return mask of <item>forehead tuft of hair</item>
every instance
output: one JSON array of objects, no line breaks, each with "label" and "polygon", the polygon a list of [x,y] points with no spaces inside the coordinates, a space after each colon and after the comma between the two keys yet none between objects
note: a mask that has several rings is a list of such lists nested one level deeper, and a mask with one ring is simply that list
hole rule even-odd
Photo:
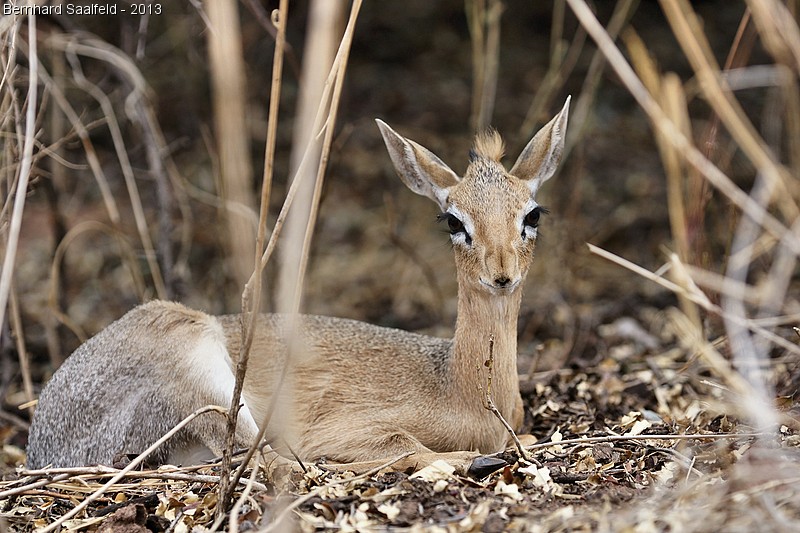
[{"label": "forehead tuft of hair", "polygon": [[505,147],[504,142],[499,133],[491,127],[483,132],[479,133],[475,138],[473,151],[477,156],[499,162],[503,156],[505,151]]}]

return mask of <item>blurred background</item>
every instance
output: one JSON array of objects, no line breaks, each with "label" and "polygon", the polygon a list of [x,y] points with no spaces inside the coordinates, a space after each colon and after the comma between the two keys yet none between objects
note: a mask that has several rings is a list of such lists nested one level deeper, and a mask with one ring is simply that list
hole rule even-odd
[{"label": "blurred background", "polygon": [[[589,252],[587,241],[656,272],[678,251],[682,261],[711,273],[724,274],[740,212],[683,161],[675,166],[681,215],[677,226],[668,200],[671,148],[660,146],[648,118],[606,62],[564,1],[408,0],[401,2],[364,1],[357,21],[312,246],[302,311],[339,316],[443,336],[453,334],[457,286],[448,236],[431,202],[408,191],[394,173],[373,119],[380,117],[405,136],[429,148],[461,174],[475,132],[490,124],[506,138],[509,166],[532,135],[572,97],[567,156],[560,173],[540,191],[539,201],[550,210],[542,222],[535,263],[527,281],[520,319],[520,373],[530,375],[557,368],[594,365],[606,359],[618,335],[637,337],[637,355],[674,342],[676,334],[665,313],[680,303],[674,293]],[[195,1],[160,3],[160,15],[37,16],[39,72],[35,157],[25,205],[2,344],[0,395],[9,441],[23,447],[28,410],[18,408],[34,397],[60,362],[81,342],[143,300],[168,297],[214,314],[240,311],[243,284],[252,269],[252,241],[263,172],[275,31],[271,19],[277,0],[234,1],[238,24],[223,24],[207,3]],[[722,67],[752,67],[730,82],[744,112],[787,177],[784,199],[795,205],[799,164],[796,57],[766,46],[747,10],[752,2],[707,0],[690,2],[712,58]],[[747,195],[756,180],[756,165],[718,119],[659,2],[596,0],[591,7],[639,72],[655,72],[653,95],[666,94],[666,72],[683,100],[684,132]],[[272,228],[292,175],[304,64],[332,55],[347,19],[348,3],[315,23],[309,1],[290,2],[274,172],[268,227]],[[18,169],[30,62],[26,19],[3,21],[2,135],[3,230],[6,235]],[[745,279],[754,292],[767,282],[779,250],[774,237],[764,239]],[[774,316],[797,312],[793,256],[772,307]],[[270,261],[265,272],[264,311],[276,309],[277,270]],[[723,335],[723,323],[713,314],[699,313],[703,340]],[[311,48],[309,37],[325,27],[334,34],[333,48]],[[769,325],[783,339],[794,339],[791,319]],[[764,205],[790,228],[792,211]],[[780,3],[796,21],[798,1]],[[227,155],[224,139],[233,139],[238,151]],[[209,43],[224,40],[216,60]],[[712,286],[706,293],[713,304],[720,300]],[[30,369],[20,368],[20,352],[24,353]],[[782,390],[791,395],[791,378]]]}]

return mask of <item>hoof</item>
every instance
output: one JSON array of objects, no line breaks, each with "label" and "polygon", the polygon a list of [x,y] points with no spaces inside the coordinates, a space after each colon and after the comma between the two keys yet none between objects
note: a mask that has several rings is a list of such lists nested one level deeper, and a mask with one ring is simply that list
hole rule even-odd
[{"label": "hoof", "polygon": [[472,463],[468,469],[467,474],[476,479],[481,479],[486,477],[492,473],[507,465],[507,462],[500,458],[488,456],[478,456]]}]

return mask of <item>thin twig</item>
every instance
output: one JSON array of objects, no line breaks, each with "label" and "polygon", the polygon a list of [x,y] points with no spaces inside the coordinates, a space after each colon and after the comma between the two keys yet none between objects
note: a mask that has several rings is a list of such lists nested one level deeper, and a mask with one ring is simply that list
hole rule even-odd
[{"label": "thin twig", "polygon": [[276,12],[278,20],[272,20],[277,26],[276,46],[273,59],[272,81],[265,155],[265,162],[260,203],[259,222],[257,230],[253,273],[244,288],[242,296],[241,336],[242,340],[235,375],[235,383],[228,416],[226,444],[223,454],[221,475],[223,479],[219,488],[218,519],[224,513],[232,496],[233,488],[244,470],[260,441],[266,428],[262,426],[256,441],[252,443],[245,459],[239,469],[234,472],[233,480],[229,481],[231,466],[231,456],[235,441],[235,435],[241,395],[255,333],[255,324],[260,311],[261,297],[262,274],[265,264],[260,259],[266,238],[266,224],[274,166],[274,158],[277,139],[277,127],[282,75],[283,54],[286,41],[286,27],[288,20],[288,0],[281,0],[279,8]]},{"label": "thin twig", "polygon": [[34,408],[33,404],[35,399],[34,397],[33,386],[30,369],[30,360],[28,351],[26,347],[25,339],[22,322],[19,299],[12,283],[12,288],[10,294],[10,321],[17,350],[20,369],[22,375],[23,387],[26,403],[29,405],[28,410],[30,416],[33,415]]},{"label": "thin twig", "polygon": [[72,477],[70,474],[60,474],[53,477],[54,478],[43,479],[17,487],[3,491],[0,491],[0,499],[4,499],[21,494],[34,489],[52,484],[53,483],[64,481]]},{"label": "thin twig", "polygon": [[[12,483],[24,482],[24,484],[0,492],[0,499],[41,487],[71,479],[76,478],[82,481],[97,478],[107,478],[119,474],[122,470],[114,468],[101,466],[89,467],[49,468],[36,470],[22,470],[20,474],[30,478],[37,478],[44,476],[48,478],[35,481],[18,480]],[[220,477],[215,475],[195,474],[190,473],[194,467],[180,468],[174,472],[159,470],[132,471],[125,473],[124,478],[170,480],[197,483],[215,484],[219,483]],[[254,487],[259,490],[267,491],[269,489],[263,484],[254,481]],[[248,483],[244,481],[240,484]]]},{"label": "thin twig", "polygon": [[[117,239],[120,250],[120,255],[126,259],[124,263],[130,271],[139,298],[143,299],[145,292],[144,276],[138,261],[128,257],[126,253],[127,248],[122,237],[124,233],[121,228],[121,215],[102,165],[90,137],[90,127],[95,124],[85,125],[80,118],[61,89],[44,69],[40,69],[40,74],[49,89],[49,93],[67,118],[81,142],[86,158],[99,190],[108,216],[115,228],[115,234],[121,236]],[[58,45],[66,48],[68,44],[54,37],[48,42],[52,45]]]},{"label": "thin twig", "polygon": [[[327,163],[345,73],[347,64],[347,59],[352,42],[356,23],[362,0],[355,0],[352,6],[349,19],[327,81],[325,85],[315,121],[314,131],[319,132],[325,127],[325,135],[317,172],[317,180],[306,230],[293,296],[289,310],[289,317],[295,316],[299,310],[301,289],[310,248],[310,239],[321,194],[323,178]],[[302,175],[302,170],[309,162],[312,151],[312,144],[319,135],[313,135],[299,166],[264,253],[261,257],[259,265],[263,269],[276,242],[299,181],[297,177]],[[272,414],[277,405],[278,394],[291,363],[291,357],[286,357],[268,408],[256,440],[247,451],[243,464],[248,463],[255,451],[258,444],[264,436]],[[290,342],[293,336],[293,327],[290,323],[287,336]],[[234,474],[234,479],[238,479],[244,470],[241,466]],[[255,272],[249,283],[255,283]]]},{"label": "thin twig", "polygon": [[157,295],[161,299],[167,299],[169,296],[150,234],[144,209],[132,166],[127,152],[123,134],[110,99],[99,87],[89,81],[84,75],[74,47],[76,43],[72,42],[66,48],[66,56],[70,63],[76,85],[85,91],[99,103],[106,120],[129,197],[134,220]]},{"label": "thin twig", "polygon": [[635,441],[646,440],[722,440],[744,438],[754,438],[767,436],[767,433],[759,432],[747,433],[703,434],[686,434],[670,435],[664,434],[642,435],[612,435],[593,437],[583,437],[563,440],[556,442],[538,443],[525,447],[529,451],[544,449],[555,446],[568,445],[576,445],[615,442]]},{"label": "thin twig", "polygon": [[257,461],[253,467],[244,489],[232,508],[228,520],[230,533],[238,533],[238,527],[239,525],[238,518],[241,508],[256,484],[255,479],[259,471],[259,465]]},{"label": "thin twig", "polygon": [[[592,244],[586,243],[591,252],[634,272],[647,279],[652,281],[677,294],[684,294],[692,301],[704,309],[719,316],[724,316],[724,311],[718,306],[714,304],[702,293],[698,291],[691,291],[663,277],[617,255]],[[747,318],[733,317],[732,319],[740,322],[753,331],[794,354],[800,354],[800,347],[768,330],[761,326],[756,321]],[[672,259],[677,261],[677,256]]]},{"label": "thin twig", "polygon": [[[521,457],[526,461],[530,462],[529,456],[526,452],[514,430],[500,412],[493,401],[492,392],[493,367],[494,363],[494,334],[489,337],[489,355],[488,359],[484,364],[488,372],[485,394],[482,398],[484,408],[488,410],[494,414],[506,429],[514,442]],[[483,390],[479,382],[479,390]]]}]

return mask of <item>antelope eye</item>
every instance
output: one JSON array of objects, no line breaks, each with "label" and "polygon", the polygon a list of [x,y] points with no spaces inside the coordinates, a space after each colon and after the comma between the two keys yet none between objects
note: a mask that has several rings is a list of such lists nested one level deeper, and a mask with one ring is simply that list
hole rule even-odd
[{"label": "antelope eye", "polygon": [[448,225],[448,230],[451,236],[452,237],[459,236],[463,236],[463,242],[468,245],[470,245],[472,241],[471,237],[468,233],[462,221],[452,213],[446,212],[438,216],[438,221],[446,221]]},{"label": "antelope eye", "polygon": [[524,224],[533,228],[537,228],[539,223],[541,212],[542,211],[540,207],[536,207],[525,215],[524,220]]},{"label": "antelope eye", "polygon": [[439,221],[446,221],[448,225],[448,229],[451,235],[454,235],[460,233],[466,233],[466,230],[462,221],[458,217],[448,212],[446,212],[441,214],[437,217]]},{"label": "antelope eye", "polygon": [[465,232],[465,228],[461,220],[453,215],[448,213],[447,218],[448,227],[451,234],[462,233],[460,232]]}]

